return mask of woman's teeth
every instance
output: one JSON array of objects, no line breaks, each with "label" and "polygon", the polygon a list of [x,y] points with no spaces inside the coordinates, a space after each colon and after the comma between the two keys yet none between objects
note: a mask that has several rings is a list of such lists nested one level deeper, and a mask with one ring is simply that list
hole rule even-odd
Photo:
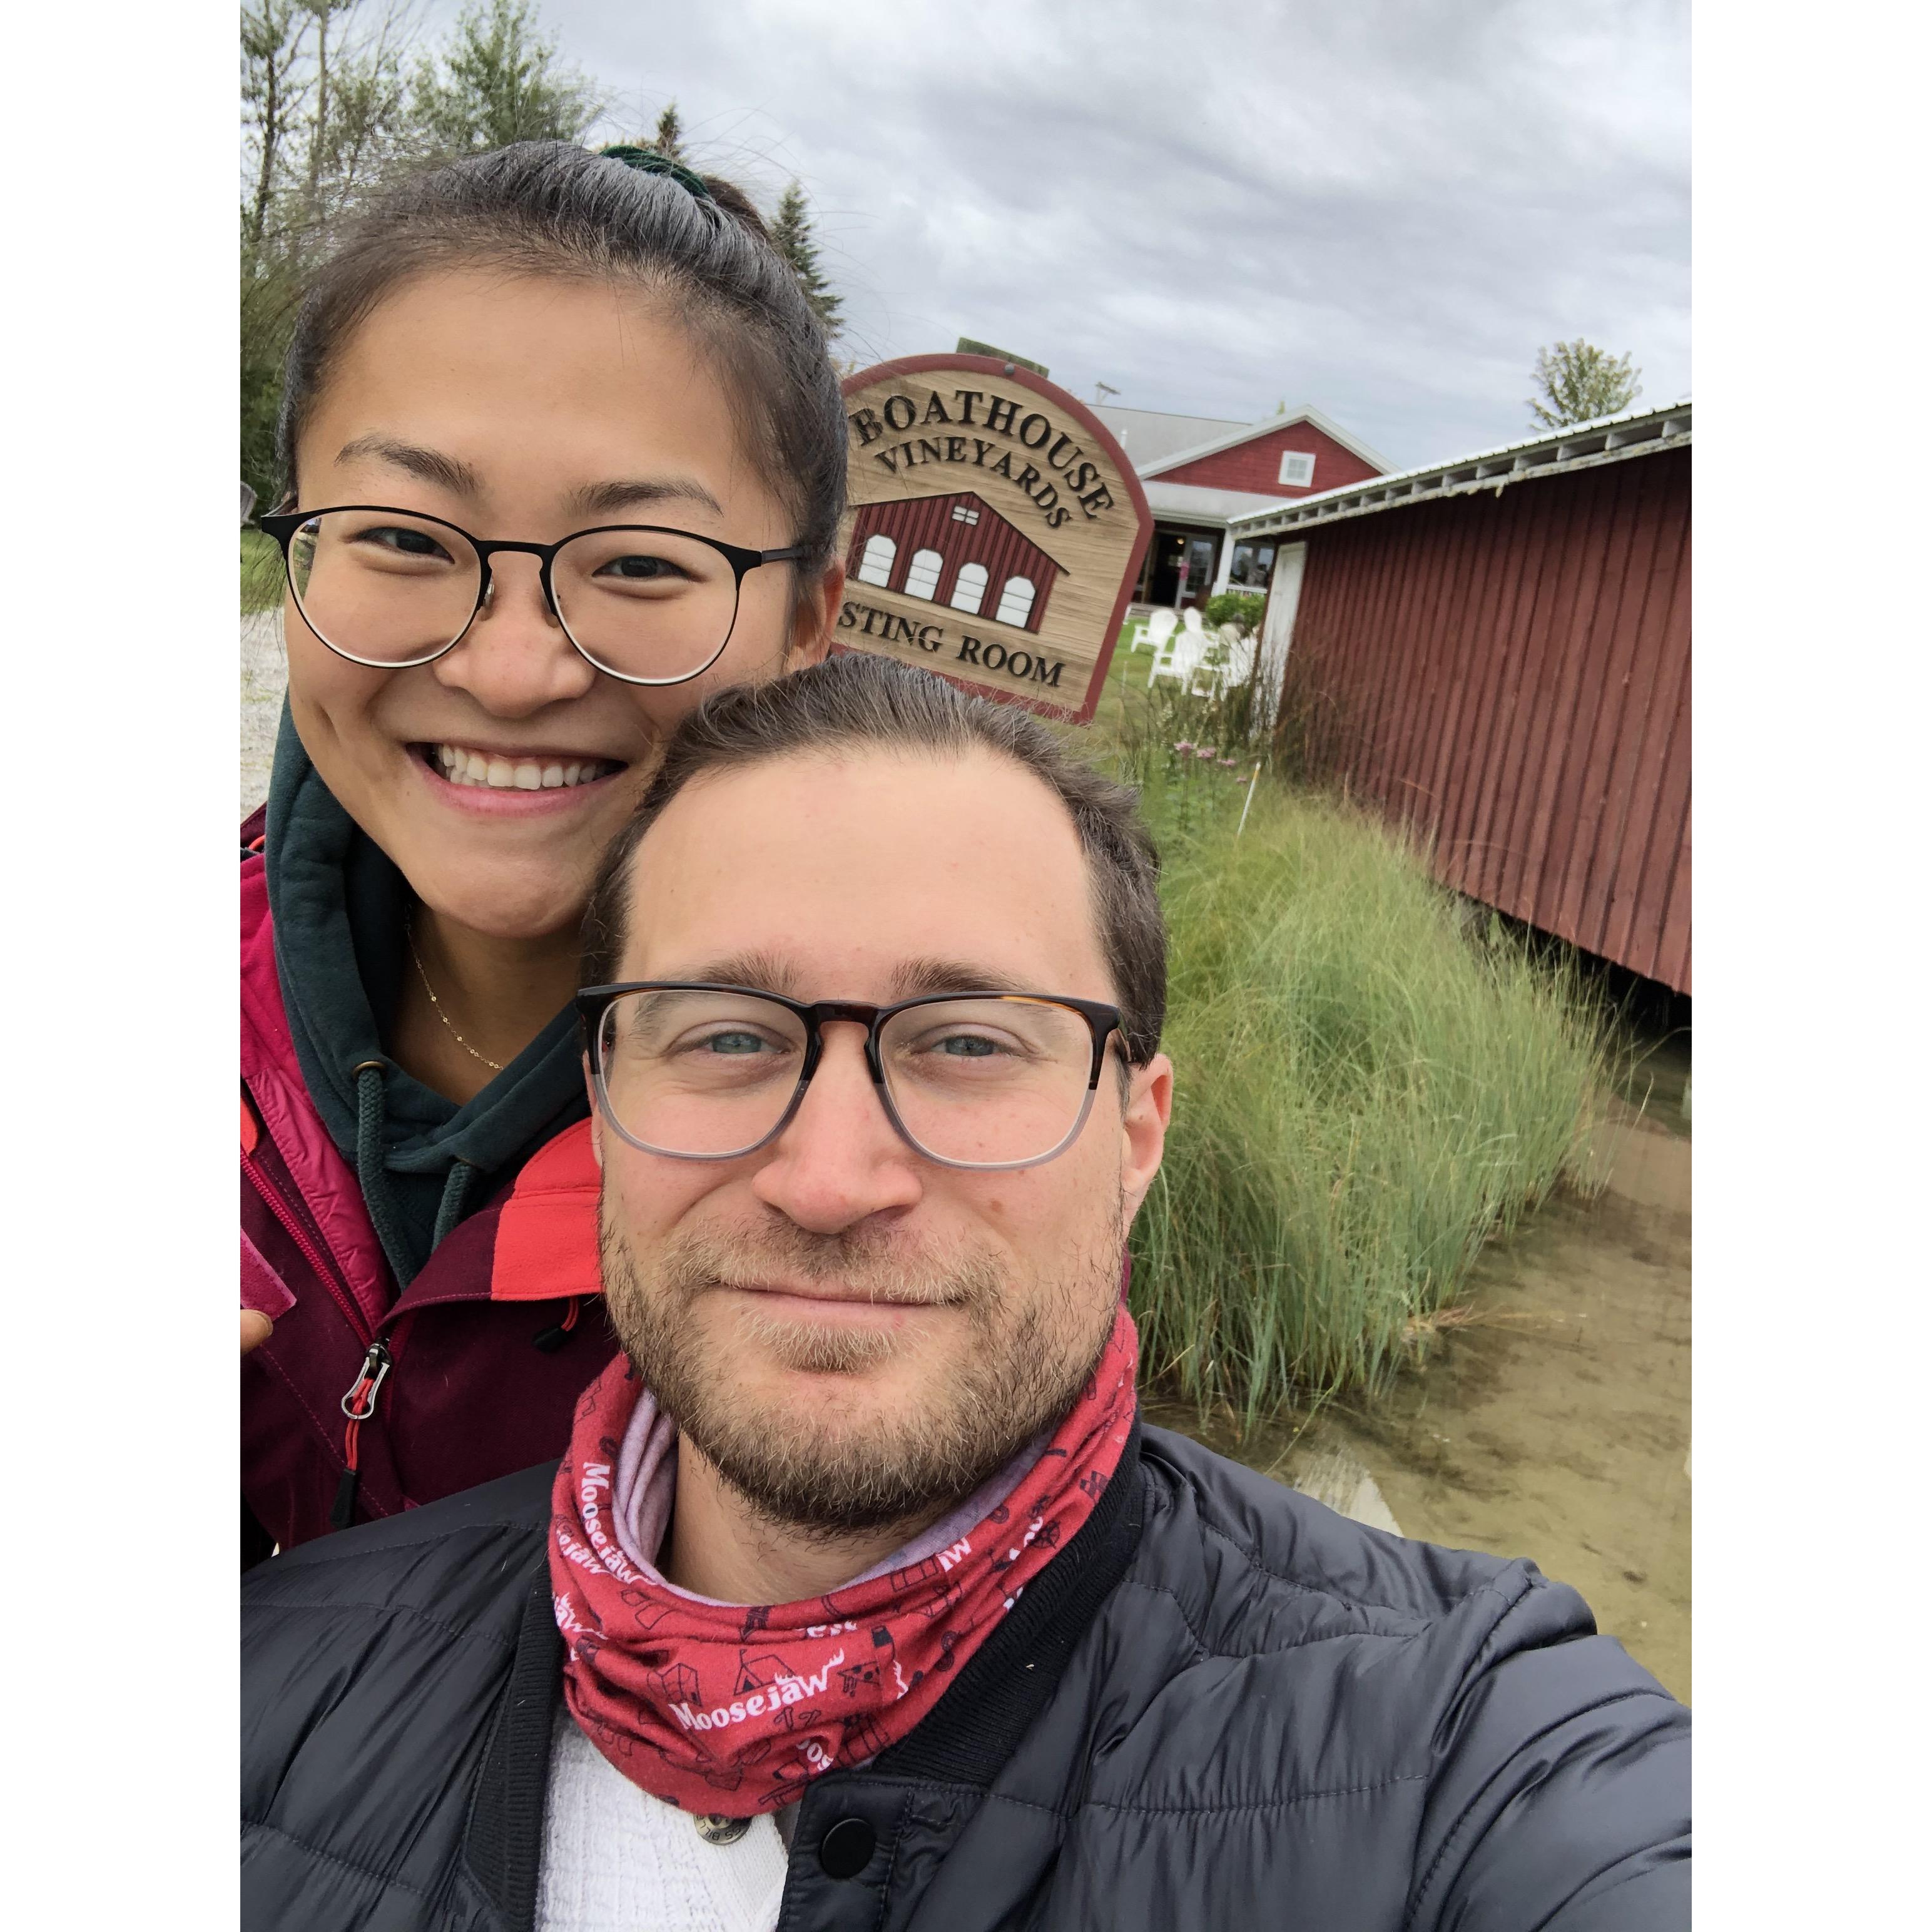
[{"label": "woman's teeth", "polygon": [[610,761],[594,759],[540,764],[533,760],[514,760],[446,743],[432,748],[434,762],[447,780],[456,784],[530,790],[567,788],[592,782],[617,767]]}]

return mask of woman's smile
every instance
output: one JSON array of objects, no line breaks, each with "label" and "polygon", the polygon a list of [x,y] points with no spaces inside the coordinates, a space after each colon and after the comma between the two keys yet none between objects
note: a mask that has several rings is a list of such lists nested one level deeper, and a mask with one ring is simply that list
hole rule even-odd
[{"label": "woman's smile", "polygon": [[526,817],[597,809],[611,789],[611,783],[629,768],[627,762],[578,751],[549,748],[514,748],[452,741],[411,743],[408,749],[432,799],[447,808],[485,817]]}]

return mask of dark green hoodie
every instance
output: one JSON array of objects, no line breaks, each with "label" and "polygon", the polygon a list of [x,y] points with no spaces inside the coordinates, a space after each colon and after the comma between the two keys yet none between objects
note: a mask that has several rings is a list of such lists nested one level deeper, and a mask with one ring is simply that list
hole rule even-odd
[{"label": "dark green hoodie", "polygon": [[[460,1106],[421,1084],[388,1059],[385,1046],[407,959],[404,928],[412,898],[400,872],[348,816],[308,759],[284,704],[268,794],[265,854],[278,974],[293,1044],[308,1091],[334,1144],[358,1171],[365,1202],[400,1285],[407,1286],[450,1226],[508,1182],[537,1149],[587,1113],[575,1018],[567,1008],[472,1100]],[[358,1076],[357,1068],[377,1060],[381,1069]]]}]

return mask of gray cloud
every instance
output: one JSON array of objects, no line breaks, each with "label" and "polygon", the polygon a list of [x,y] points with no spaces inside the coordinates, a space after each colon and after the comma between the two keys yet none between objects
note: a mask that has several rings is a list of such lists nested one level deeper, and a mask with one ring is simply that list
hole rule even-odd
[{"label": "gray cloud", "polygon": [[694,151],[769,202],[795,174],[813,199],[828,272],[846,298],[847,352],[866,360],[948,348],[965,333],[1043,362],[1076,393],[1105,380],[1132,406],[1242,418],[1312,403],[1402,465],[1443,458],[1526,434],[1529,370],[1538,345],[1580,334],[1636,358],[1647,400],[1670,400],[1690,390],[1688,6],[1682,0],[1306,0],[1251,4],[988,0],[966,8],[923,0],[720,0],[689,9],[607,0],[547,0],[544,11],[566,54],[619,95],[618,127],[638,133],[675,96]]}]

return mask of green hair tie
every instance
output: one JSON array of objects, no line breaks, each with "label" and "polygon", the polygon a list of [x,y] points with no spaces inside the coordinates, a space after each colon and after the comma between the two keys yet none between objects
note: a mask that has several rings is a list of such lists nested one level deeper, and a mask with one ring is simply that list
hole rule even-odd
[{"label": "green hair tie", "polygon": [[599,150],[602,158],[614,160],[640,172],[670,176],[696,200],[709,202],[712,199],[702,178],[682,164],[655,148],[614,143]]}]

